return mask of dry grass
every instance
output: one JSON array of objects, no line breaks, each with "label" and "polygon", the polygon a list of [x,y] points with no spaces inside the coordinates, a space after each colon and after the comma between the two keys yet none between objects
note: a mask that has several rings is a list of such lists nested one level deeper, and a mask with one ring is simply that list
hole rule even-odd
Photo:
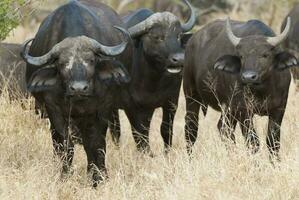
[{"label": "dry grass", "polygon": [[[74,173],[66,182],[61,182],[59,178],[60,164],[53,157],[51,141],[48,122],[35,115],[33,110],[28,109],[32,106],[32,100],[27,100],[22,104],[18,101],[9,103],[7,95],[3,94],[0,98],[0,199],[100,199],[147,199],[151,200],[156,199],[253,199],[299,199],[299,141],[298,102],[299,94],[294,93],[293,84],[290,90],[290,97],[282,127],[281,148],[282,162],[273,167],[269,162],[267,149],[265,145],[266,125],[266,118],[255,118],[255,123],[262,143],[260,152],[253,156],[247,153],[239,128],[237,130],[237,145],[228,150],[221,141],[216,126],[220,114],[209,109],[207,117],[200,116],[199,137],[195,146],[194,158],[191,162],[186,153],[184,135],[185,102],[182,93],[175,123],[174,147],[168,156],[164,156],[162,141],[159,131],[161,120],[161,110],[157,111],[153,118],[150,134],[150,144],[156,157],[152,158],[142,155],[136,151],[129,124],[125,116],[121,112],[122,132],[120,149],[116,148],[112,143],[110,135],[107,136],[107,166],[110,179],[95,189],[91,188],[86,175],[86,157],[82,146],[75,146]],[[5,41],[12,42],[22,42],[27,38],[33,36],[37,26],[29,28],[20,27]],[[234,12],[233,18],[243,18]],[[277,19],[276,25],[283,19]]]},{"label": "dry grass", "polygon": [[107,138],[108,142],[107,163],[110,179],[95,189],[91,188],[86,175],[86,156],[81,146],[76,146],[74,165],[74,174],[65,182],[61,182],[59,178],[59,163],[53,159],[51,140],[47,121],[38,118],[30,108],[33,101],[29,100],[25,103],[26,110],[19,102],[8,103],[8,98],[3,95],[0,99],[0,150],[1,154],[0,161],[0,199],[151,199],[286,199],[299,199],[299,193],[298,187],[299,181],[299,140],[298,133],[299,129],[298,116],[299,109],[296,100],[299,95],[295,93],[292,85],[288,106],[282,127],[282,146],[281,151],[282,161],[274,169],[268,159],[268,153],[265,145],[266,123],[264,118],[256,118],[257,129],[262,141],[262,147],[260,152],[254,156],[248,155],[239,128],[236,134],[237,138],[237,145],[228,150],[220,139],[216,126],[219,114],[210,109],[206,118],[200,117],[200,136],[195,146],[194,159],[189,161],[185,148],[184,134],[183,130],[185,109],[183,97],[181,98],[178,112],[175,122],[174,148],[168,156],[163,155],[162,141],[159,131],[161,116],[160,110],[154,115],[150,137],[150,141],[155,157],[151,158],[140,154],[136,151],[135,146],[126,117],[122,113],[121,117],[123,133],[119,150],[112,143],[110,134]]}]

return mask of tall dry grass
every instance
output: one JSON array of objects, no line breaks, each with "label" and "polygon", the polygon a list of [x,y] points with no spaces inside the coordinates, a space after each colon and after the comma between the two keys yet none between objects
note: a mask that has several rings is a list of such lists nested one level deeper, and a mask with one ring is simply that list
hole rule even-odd
[{"label": "tall dry grass", "polygon": [[82,146],[75,146],[74,173],[65,183],[60,180],[60,164],[53,156],[48,122],[35,115],[33,110],[29,110],[33,103],[32,99],[25,101],[22,105],[19,101],[9,102],[5,92],[0,98],[0,150],[1,154],[0,161],[0,199],[147,199],[151,200],[156,199],[299,199],[299,182],[299,131],[297,99],[299,95],[294,93],[294,87],[292,86],[286,113],[282,126],[281,149],[282,162],[273,167],[269,162],[267,149],[265,145],[266,130],[266,118],[256,117],[255,122],[262,143],[260,152],[255,155],[249,155],[238,127],[237,132],[237,144],[228,150],[221,141],[216,125],[220,114],[210,109],[206,118],[200,116],[199,138],[195,146],[194,157],[190,162],[185,149],[184,132],[184,116],[185,112],[183,94],[181,97],[178,111],[175,121],[174,147],[168,156],[164,156],[162,141],[159,131],[161,120],[161,110],[157,111],[153,118],[150,134],[150,143],[155,155],[154,159],[136,152],[135,144],[132,137],[129,124],[125,116],[121,112],[122,132],[120,150],[115,147],[109,134],[107,138],[107,166],[110,178],[96,189],[92,189],[86,174],[86,156]]}]

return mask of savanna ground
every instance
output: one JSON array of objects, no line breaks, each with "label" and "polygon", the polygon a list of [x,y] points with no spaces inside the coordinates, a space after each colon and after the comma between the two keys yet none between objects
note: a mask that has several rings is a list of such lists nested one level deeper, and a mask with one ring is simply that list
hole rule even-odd
[{"label": "savanna ground", "polygon": [[[298,103],[299,93],[295,93],[294,85],[292,83],[285,117],[282,125],[281,144],[281,161],[274,166],[269,162],[267,149],[265,142],[267,127],[266,118],[256,117],[254,121],[262,144],[259,152],[251,156],[246,149],[238,126],[236,134],[237,144],[228,149],[220,139],[216,125],[220,114],[209,108],[207,117],[200,116],[199,137],[194,149],[194,158],[190,161],[185,148],[184,129],[185,102],[182,92],[174,126],[174,135],[173,148],[168,156],[164,156],[162,141],[159,131],[161,120],[161,112],[159,108],[153,118],[150,133],[150,144],[155,155],[153,158],[140,154],[136,150],[128,121],[125,115],[121,113],[122,134],[120,148],[115,147],[109,134],[107,134],[107,164],[109,179],[95,189],[91,187],[86,172],[86,156],[82,146],[77,145],[75,151],[75,158],[73,163],[74,173],[69,179],[63,182],[60,179],[60,163],[54,159],[48,121],[40,118],[31,109],[33,105],[33,99],[10,102],[5,92],[0,98],[0,199],[116,199],[219,199],[299,199],[299,138]],[[34,35],[36,28],[20,26],[6,41],[11,42],[21,42],[25,39]],[[232,18],[249,19],[247,15],[232,14]],[[282,18],[278,18],[274,23],[277,31]],[[271,18],[261,15],[262,19]]]}]

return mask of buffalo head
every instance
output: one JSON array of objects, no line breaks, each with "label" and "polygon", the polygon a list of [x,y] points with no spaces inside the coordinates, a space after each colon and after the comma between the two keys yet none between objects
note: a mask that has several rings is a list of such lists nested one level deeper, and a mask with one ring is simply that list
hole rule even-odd
[{"label": "buffalo head", "polygon": [[291,54],[287,52],[283,51],[279,48],[279,44],[285,40],[287,36],[290,29],[290,17],[288,20],[286,27],[282,33],[274,37],[267,37],[259,35],[251,35],[246,37],[240,38],[234,35],[231,26],[229,18],[226,21],[226,33],[229,40],[234,47],[236,51],[236,55],[225,55],[219,58],[214,66],[215,70],[220,70],[231,73],[240,73],[241,80],[244,84],[257,85],[261,84],[270,75],[272,70],[283,70],[289,68],[298,64],[296,57]]},{"label": "buffalo head", "polygon": [[169,12],[155,13],[143,21],[128,29],[132,38],[140,38],[142,45],[143,49],[143,53],[148,61],[149,61],[160,70],[166,70],[170,73],[179,73],[182,69],[184,61],[184,52],[182,46],[184,46],[181,41],[184,36],[184,33],[190,31],[193,27],[196,20],[195,11],[191,4],[186,0],[183,1],[187,4],[191,11],[191,16],[187,23],[181,24],[179,20],[176,16]]},{"label": "buffalo head", "polygon": [[91,38],[85,36],[71,37],[65,39],[56,45],[45,55],[38,57],[33,57],[29,55],[27,46],[33,39],[29,40],[24,43],[21,55],[27,63],[36,66],[42,66],[41,68],[33,73],[28,83],[28,88],[31,92],[35,92],[47,90],[52,87],[58,82],[61,82],[65,89],[65,94],[68,96],[93,96],[95,80],[124,82],[128,81],[128,74],[121,64],[113,60],[114,57],[122,53],[126,48],[128,41],[128,33],[123,29],[119,27],[115,27],[123,33],[127,38],[127,40],[116,46],[106,46]]}]

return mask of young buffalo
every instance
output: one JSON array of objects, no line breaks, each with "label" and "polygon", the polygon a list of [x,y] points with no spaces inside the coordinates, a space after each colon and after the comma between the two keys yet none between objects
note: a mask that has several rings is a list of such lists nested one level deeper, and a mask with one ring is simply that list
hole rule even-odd
[{"label": "young buffalo", "polygon": [[291,76],[288,68],[292,67],[297,65],[297,60],[294,56],[280,48],[279,44],[285,40],[290,29],[290,18],[282,33],[276,36],[270,28],[260,21],[256,20],[251,20],[247,22],[231,21],[228,19],[225,21],[217,20],[207,25],[193,36],[190,40],[186,48],[186,60],[183,78],[187,112],[186,117],[185,134],[188,145],[188,152],[191,153],[191,147],[195,142],[197,137],[198,123],[198,114],[201,107],[206,111],[208,105],[218,111],[223,111],[218,123],[218,128],[222,136],[227,137],[235,142],[234,132],[237,122],[239,122],[248,147],[255,153],[259,148],[259,140],[253,127],[252,120],[254,114],[269,117],[267,140],[267,145],[271,154],[278,158],[278,154],[280,147],[280,128],[286,107]]}]

